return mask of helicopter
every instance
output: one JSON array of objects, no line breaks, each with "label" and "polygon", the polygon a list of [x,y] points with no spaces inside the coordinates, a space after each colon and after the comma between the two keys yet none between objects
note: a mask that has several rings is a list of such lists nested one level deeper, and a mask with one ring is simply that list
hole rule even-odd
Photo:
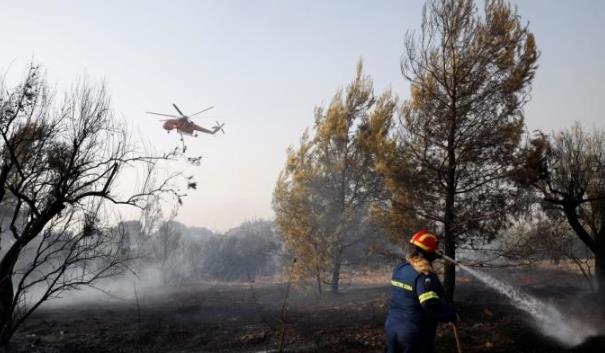
[{"label": "helicopter", "polygon": [[223,128],[224,124],[217,121],[215,126],[210,129],[205,128],[197,124],[190,120],[194,116],[214,108],[214,106],[211,106],[189,116],[183,114],[176,104],[172,103],[173,106],[180,116],[150,112],[145,112],[148,114],[158,115],[160,116],[169,117],[172,119],[164,119],[162,127],[169,133],[175,128],[180,135],[182,140],[183,135],[191,135],[195,137],[198,136],[197,132],[201,132],[209,134],[214,134],[219,131],[224,132]]}]

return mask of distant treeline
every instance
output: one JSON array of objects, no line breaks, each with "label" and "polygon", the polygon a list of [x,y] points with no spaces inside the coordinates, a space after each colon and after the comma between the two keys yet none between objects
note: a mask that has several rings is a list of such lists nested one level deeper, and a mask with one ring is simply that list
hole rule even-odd
[{"label": "distant treeline", "polygon": [[137,221],[124,222],[120,225],[125,233],[126,243],[124,248],[133,259],[132,264],[134,272],[143,272],[148,269],[159,270],[163,281],[172,283],[195,280],[242,281],[254,280],[259,277],[266,277],[281,273],[289,258],[281,237],[277,232],[274,223],[270,221],[259,220],[243,222],[240,226],[231,229],[224,233],[216,233],[205,228],[189,227],[174,221],[167,221],[150,234],[145,234],[142,225]]}]

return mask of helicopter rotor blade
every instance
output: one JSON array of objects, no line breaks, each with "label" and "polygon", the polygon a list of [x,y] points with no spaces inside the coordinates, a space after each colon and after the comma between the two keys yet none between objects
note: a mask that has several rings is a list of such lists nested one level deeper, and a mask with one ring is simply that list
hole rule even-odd
[{"label": "helicopter rotor blade", "polygon": [[204,112],[210,110],[214,108],[214,106],[210,106],[210,107],[204,109],[200,111],[189,116],[190,118],[194,116]]},{"label": "helicopter rotor blade", "polygon": [[156,113],[154,112],[147,112],[145,113],[150,114],[162,116],[174,118],[180,118],[180,117],[172,115]]},{"label": "helicopter rotor blade", "polygon": [[[193,117],[193,119],[215,119],[222,118],[225,116],[218,116],[220,115],[214,116],[204,116],[206,115],[202,116]],[[190,116],[189,118],[191,118]]]},{"label": "helicopter rotor blade", "polygon": [[174,107],[181,116],[186,117],[176,105],[176,104],[173,103],[173,105]]}]

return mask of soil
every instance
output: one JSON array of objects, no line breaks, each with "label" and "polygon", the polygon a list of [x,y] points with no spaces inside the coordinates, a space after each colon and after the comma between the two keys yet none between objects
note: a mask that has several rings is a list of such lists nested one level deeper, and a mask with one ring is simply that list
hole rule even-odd
[{"label": "soil", "polygon": [[[11,347],[12,352],[50,353],[143,352],[278,352],[280,346],[287,352],[383,352],[384,325],[389,287],[381,283],[349,283],[344,285],[340,294],[317,296],[310,287],[297,285],[288,290],[284,283],[198,284],[156,287],[138,293],[138,300],[94,300],[72,303],[65,299],[59,305],[50,303],[37,311],[15,335]],[[578,353],[605,352],[605,336],[593,337],[577,347],[564,347],[536,331],[527,315],[510,305],[505,299],[489,289],[467,277],[459,276],[457,284],[456,307],[461,317],[459,332],[465,352],[573,352]],[[557,274],[556,271],[523,273],[509,271],[502,274],[538,296],[564,305],[587,320],[603,320],[600,327],[605,328],[602,311],[581,304],[590,302],[590,297],[579,298],[583,279],[568,273]],[[440,325],[436,345],[436,352],[457,352],[451,326]],[[286,292],[288,296],[287,310],[283,310]]]}]

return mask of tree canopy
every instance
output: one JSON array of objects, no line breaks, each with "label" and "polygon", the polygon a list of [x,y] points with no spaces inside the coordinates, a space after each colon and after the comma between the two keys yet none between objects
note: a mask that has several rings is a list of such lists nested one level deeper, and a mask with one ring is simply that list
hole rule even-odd
[{"label": "tree canopy", "polygon": [[[411,82],[411,98],[404,103],[402,110],[402,123],[395,139],[396,151],[382,154],[380,168],[385,177],[391,200],[384,212],[391,219],[389,224],[409,224],[411,219],[423,227],[429,227],[443,234],[446,256],[455,257],[456,245],[495,235],[506,223],[506,213],[513,205],[515,189],[509,179],[524,130],[523,107],[527,100],[536,68],[538,53],[533,34],[522,23],[515,9],[504,1],[486,1],[484,15],[480,16],[473,0],[433,0],[426,3],[420,32],[408,32],[401,66],[404,77]],[[453,297],[455,278],[454,265],[448,264],[445,269],[444,284],[449,297]]]},{"label": "tree canopy", "polygon": [[373,145],[380,143],[389,132],[389,125],[397,106],[397,100],[388,89],[378,98],[374,97],[372,80],[363,73],[363,68],[360,61],[355,77],[344,92],[338,91],[327,108],[316,108],[313,136],[307,131],[303,133],[299,146],[288,150],[287,163],[279,178],[275,189],[273,202],[277,224],[297,262],[296,268],[300,273],[311,274],[316,277],[319,292],[321,291],[322,273],[329,272],[331,292],[337,292],[341,271],[349,252],[375,232],[369,219],[369,209],[372,201],[376,199],[382,188],[382,179],[375,171],[375,155],[371,153]]}]

